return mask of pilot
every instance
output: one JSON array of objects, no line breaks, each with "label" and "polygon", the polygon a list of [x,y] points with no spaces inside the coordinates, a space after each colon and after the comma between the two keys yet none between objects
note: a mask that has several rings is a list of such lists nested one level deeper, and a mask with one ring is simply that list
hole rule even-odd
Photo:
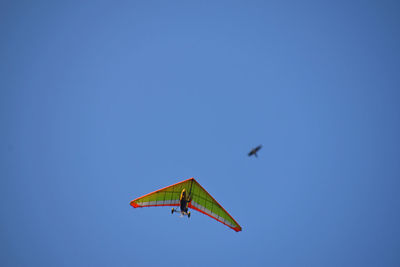
[{"label": "pilot", "polygon": [[183,212],[187,213],[188,211],[188,207],[187,207],[189,202],[191,201],[190,196],[187,196],[186,189],[183,189],[180,196],[180,206],[181,212]]}]

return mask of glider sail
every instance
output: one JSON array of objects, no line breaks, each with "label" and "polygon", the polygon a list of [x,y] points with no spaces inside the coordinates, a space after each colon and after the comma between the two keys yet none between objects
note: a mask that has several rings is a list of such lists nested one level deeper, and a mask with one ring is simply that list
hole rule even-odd
[{"label": "glider sail", "polygon": [[188,207],[198,211],[228,226],[237,232],[242,230],[241,226],[237,223],[229,213],[193,178],[191,178],[175,184],[161,189],[148,194],[133,200],[129,203],[135,208],[141,207],[162,206],[179,206],[180,204],[179,198],[182,191],[185,188],[191,197],[191,201],[189,202]]}]

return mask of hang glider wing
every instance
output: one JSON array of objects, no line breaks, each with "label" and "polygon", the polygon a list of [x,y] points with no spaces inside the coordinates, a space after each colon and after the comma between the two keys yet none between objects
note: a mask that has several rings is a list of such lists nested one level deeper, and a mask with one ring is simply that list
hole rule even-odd
[{"label": "hang glider wing", "polygon": [[131,201],[130,204],[135,208],[141,207],[164,206],[179,206],[179,201],[180,195],[183,189],[189,187],[190,183],[189,179],[170,186],[166,187],[145,195],[136,199]]},{"label": "hang glider wing", "polygon": [[188,206],[188,207],[198,211],[228,226],[237,232],[242,230],[241,226],[237,223],[229,213],[193,178],[191,178],[167,187],[166,187],[143,196],[131,201],[130,205],[136,208],[140,207],[161,206],[179,206],[179,198],[182,191],[184,188],[188,192],[192,199]]}]

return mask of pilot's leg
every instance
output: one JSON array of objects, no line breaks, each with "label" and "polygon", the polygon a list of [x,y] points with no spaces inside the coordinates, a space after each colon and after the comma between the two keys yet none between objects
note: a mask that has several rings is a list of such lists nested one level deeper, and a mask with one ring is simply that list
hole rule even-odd
[{"label": "pilot's leg", "polygon": [[180,206],[181,212],[187,212],[186,201],[182,200],[181,199]]}]

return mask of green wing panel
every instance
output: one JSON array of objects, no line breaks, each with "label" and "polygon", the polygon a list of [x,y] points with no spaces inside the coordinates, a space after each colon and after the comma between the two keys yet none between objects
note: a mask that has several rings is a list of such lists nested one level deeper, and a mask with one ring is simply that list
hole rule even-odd
[{"label": "green wing panel", "polygon": [[178,183],[161,189],[145,195],[133,200],[129,203],[135,208],[141,207],[160,206],[179,206],[179,200],[181,192],[185,188],[189,189],[188,186],[191,182],[191,179],[189,179]]},{"label": "green wing panel", "polygon": [[241,227],[225,209],[205,190],[196,180],[192,178],[193,182],[192,188],[190,193],[192,197],[192,201],[190,202],[189,207],[194,209],[209,216],[226,225],[236,231],[241,231]]}]

